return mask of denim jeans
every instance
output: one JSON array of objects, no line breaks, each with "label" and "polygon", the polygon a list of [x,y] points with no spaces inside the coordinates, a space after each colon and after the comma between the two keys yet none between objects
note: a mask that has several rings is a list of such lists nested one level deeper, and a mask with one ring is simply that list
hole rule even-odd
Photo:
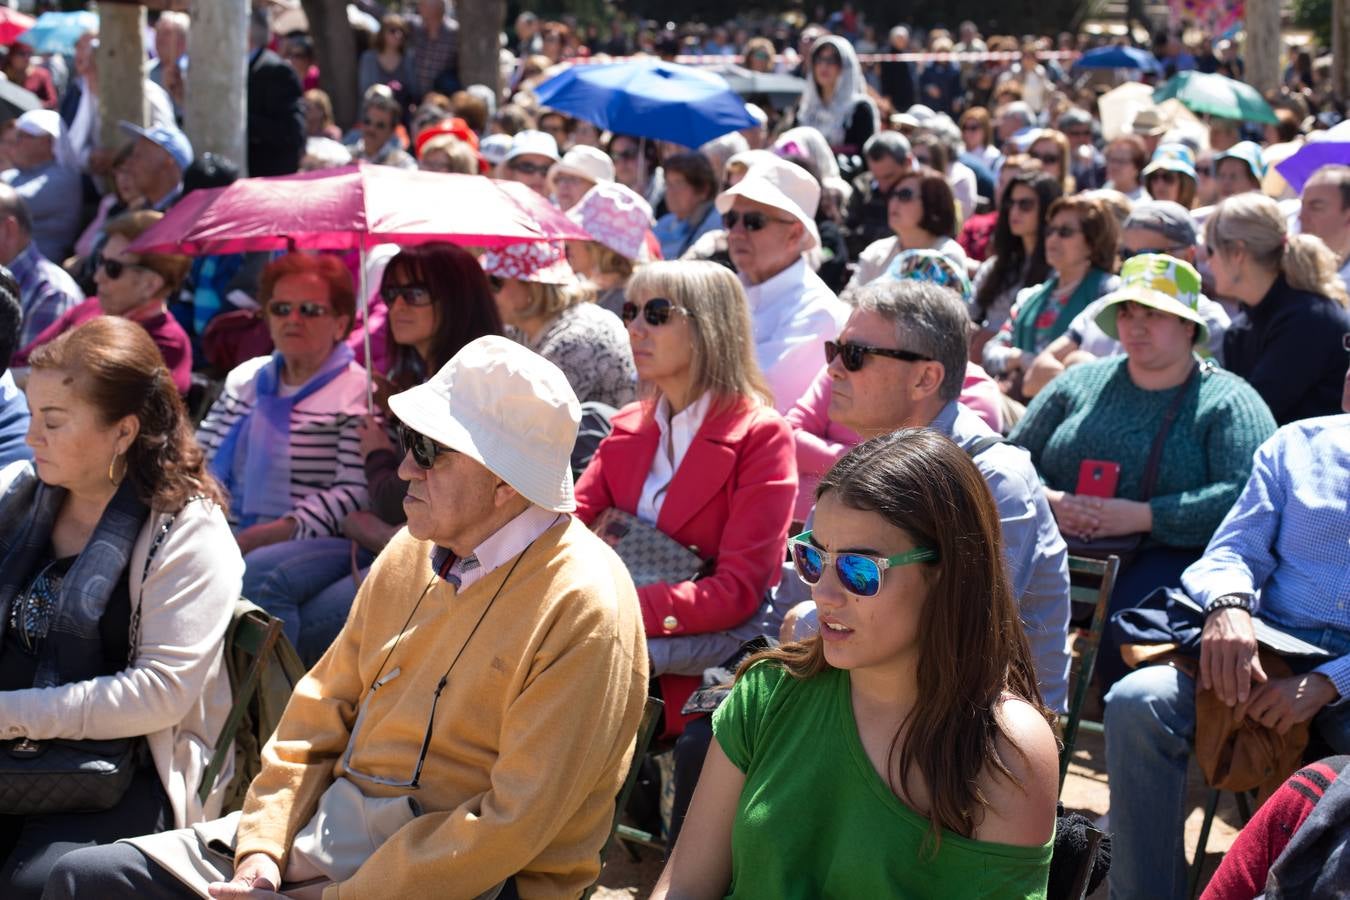
[{"label": "denim jeans", "polygon": [[[332,642],[345,622],[358,589],[352,575],[351,541],[343,538],[317,538],[284,542],[259,548],[246,555],[243,596],[283,621],[285,634],[306,664],[312,666]],[[358,548],[357,565],[363,573],[374,559],[371,553]]]},{"label": "denim jeans", "polygon": [[[1113,857],[1109,880],[1112,900],[1166,900],[1186,897],[1186,866],[1184,843],[1187,768],[1195,731],[1195,680],[1170,666],[1154,665],[1133,672],[1115,684],[1106,697],[1105,724]],[[1350,752],[1350,701],[1324,708],[1313,720],[1313,727],[1337,754]],[[1324,629],[1283,630],[1341,656],[1350,653],[1350,633]],[[1296,673],[1314,669],[1322,660],[1285,658]]]}]

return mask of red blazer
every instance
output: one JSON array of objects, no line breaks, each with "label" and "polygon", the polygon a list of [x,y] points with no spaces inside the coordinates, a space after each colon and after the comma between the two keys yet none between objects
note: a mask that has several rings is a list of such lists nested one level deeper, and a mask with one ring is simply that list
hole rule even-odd
[{"label": "red blazer", "polygon": [[[674,476],[656,524],[661,531],[714,563],[710,574],[696,581],[647,585],[638,589],[647,636],[663,637],[723,631],[743,623],[758,610],[766,591],[779,581],[797,487],[795,447],[790,427],[775,410],[742,401],[727,409],[713,409],[702,424]],[[659,430],[646,405],[633,402],[614,416],[612,433],[603,440],[576,486],[577,516],[588,525],[610,506],[634,513],[659,442]],[[699,683],[698,677],[668,675],[661,678],[669,733],[678,733],[684,725],[679,709]]]}]

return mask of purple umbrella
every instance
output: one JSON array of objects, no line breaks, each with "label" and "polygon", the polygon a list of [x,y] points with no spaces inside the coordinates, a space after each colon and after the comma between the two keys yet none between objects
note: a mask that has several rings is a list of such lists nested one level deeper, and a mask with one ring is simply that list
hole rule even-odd
[{"label": "purple umbrella", "polygon": [[1306,183],[1316,171],[1324,166],[1337,164],[1350,166],[1350,135],[1343,140],[1310,141],[1284,161],[1276,164],[1275,168],[1296,192],[1301,194]]}]

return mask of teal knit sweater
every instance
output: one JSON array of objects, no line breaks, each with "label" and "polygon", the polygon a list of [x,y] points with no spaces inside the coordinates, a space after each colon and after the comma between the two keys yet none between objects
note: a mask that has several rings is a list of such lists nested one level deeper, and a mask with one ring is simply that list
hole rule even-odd
[{"label": "teal knit sweater", "polygon": [[[1234,374],[1216,369],[1199,375],[1199,389],[1192,385],[1167,438],[1150,506],[1153,518],[1152,538],[1163,544],[1183,548],[1204,547],[1248,480],[1255,450],[1275,432],[1276,424],[1266,404],[1249,384]],[[1050,383],[1033,401],[1009,438],[1028,450],[1044,482],[1052,489],[1075,491],[1082,460],[1111,460],[1122,465],[1116,496],[1138,501],[1146,462],[1166,410],[1179,388],[1151,392],[1137,387],[1127,373],[1127,356],[1117,356],[1073,367]]]}]

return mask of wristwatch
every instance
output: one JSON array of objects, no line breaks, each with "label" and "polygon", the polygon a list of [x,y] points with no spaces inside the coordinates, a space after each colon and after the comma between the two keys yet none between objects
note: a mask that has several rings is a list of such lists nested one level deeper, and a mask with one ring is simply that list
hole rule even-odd
[{"label": "wristwatch", "polygon": [[1243,594],[1224,594],[1210,601],[1204,609],[1206,619],[1215,612],[1225,609],[1242,609],[1250,614],[1252,605],[1251,597]]}]

